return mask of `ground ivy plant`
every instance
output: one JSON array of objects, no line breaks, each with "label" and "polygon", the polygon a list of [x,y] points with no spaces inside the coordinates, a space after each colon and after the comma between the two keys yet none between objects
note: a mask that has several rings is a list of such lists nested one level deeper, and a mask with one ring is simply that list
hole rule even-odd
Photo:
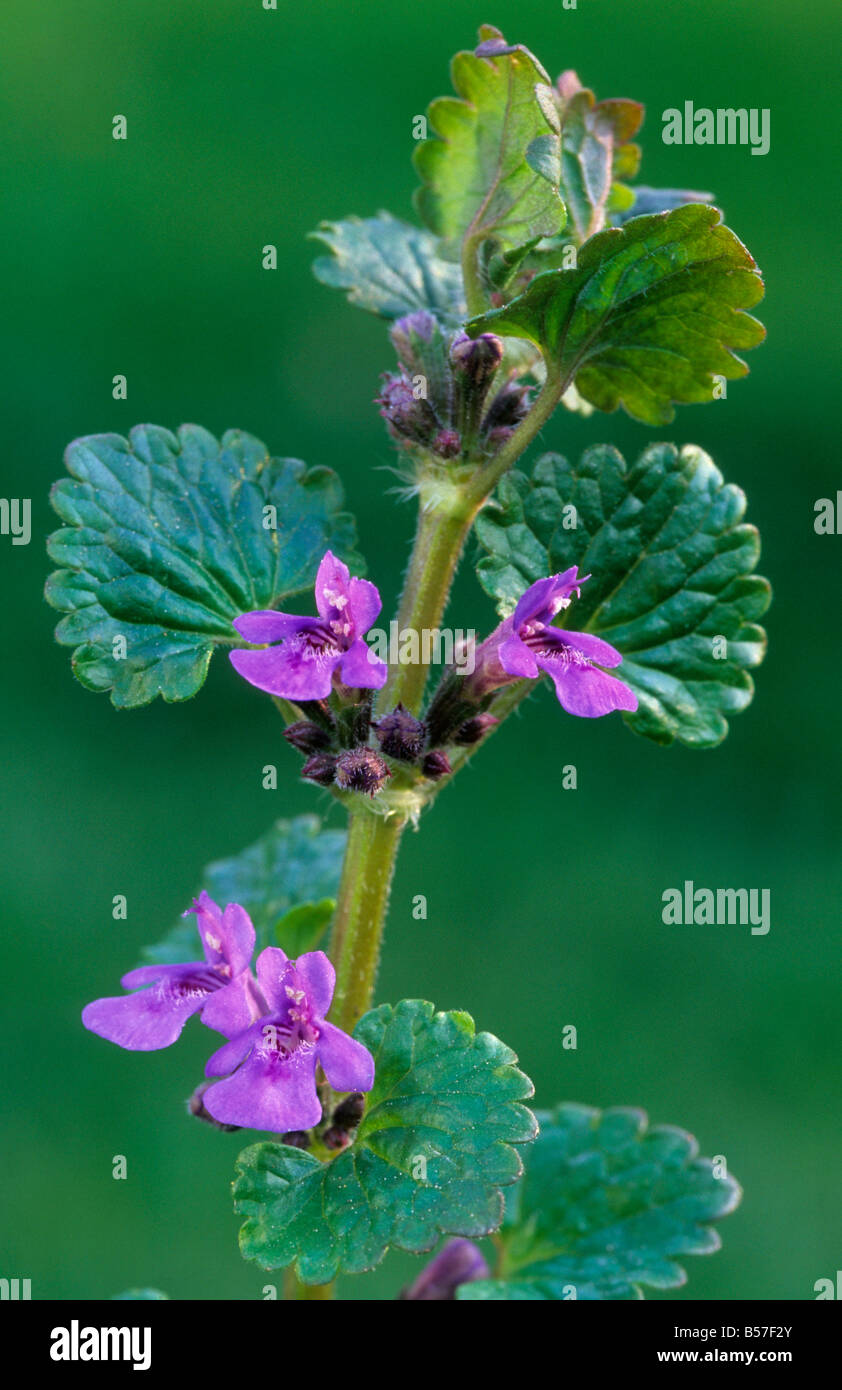
[{"label": "ground ivy plant", "polygon": [[[711,401],[747,370],[739,355],[764,336],[751,310],[764,292],[754,260],[704,194],[636,185],[642,107],[629,100],[599,100],[568,70],[554,83],[531,52],[485,25],[474,50],[456,54],[451,71],[456,95],[433,101],[416,155],[419,227],[386,213],[321,224],[315,276],[386,322],[396,362],[383,376],[377,400],[419,519],[398,611],[399,657],[376,643],[381,596],[364,569],[337,476],[273,454],[248,433],[148,427],[76,440],[51,500],[63,524],[48,544],[57,568],[46,586],[77,679],[124,709],[197,695],[215,649],[223,648],[233,675],[274,700],[305,779],[337,800],[348,827],[325,829],[314,815],[274,824],[254,846],[207,868],[187,914],[121,980],[126,992],[87,1005],[84,1026],[126,1049],[152,1050],[173,1044],[192,1015],[217,1036],[189,1111],[221,1130],[260,1130],[238,1157],[233,1191],[243,1256],[267,1270],[285,1270],[288,1298],[329,1298],[336,1276],[371,1270],[391,1247],[419,1254],[443,1245],[399,1297],[418,1300],[628,1299],[684,1281],[680,1257],[717,1248],[713,1222],[735,1206],[740,1192],[678,1128],[650,1126],[641,1111],[568,1105],[532,1113],[532,1086],[509,1047],[462,1012],[440,1012],[426,1000],[373,1001],[393,867],[403,833],[537,685],[546,683],[567,716],[596,719],[618,712],[633,731],[657,743],[713,747],[753,696],[750,671],[763,657],[768,584],[754,574],[759,539],[744,519],[745,498],[700,447],[653,443],[633,462],[601,443],[574,461],[550,453],[524,465],[524,455],[554,411],[625,412],[653,427],[672,422],[675,404]],[[472,536],[481,587],[499,604],[499,625],[434,673],[451,579]]]}]

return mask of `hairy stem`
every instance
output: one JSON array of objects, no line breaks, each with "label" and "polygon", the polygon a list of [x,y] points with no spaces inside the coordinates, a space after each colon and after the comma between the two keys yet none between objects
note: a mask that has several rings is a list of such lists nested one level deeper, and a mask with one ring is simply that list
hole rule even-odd
[{"label": "hairy stem", "polygon": [[285,1270],[284,1282],[284,1301],[323,1301],[333,1299],[335,1287],[333,1283],[321,1285],[307,1285],[302,1283],[297,1279],[292,1270]]},{"label": "hairy stem", "polygon": [[[449,488],[445,501],[432,502],[426,507],[422,496],[415,539],[397,619],[399,632],[407,629],[420,633],[438,628],[463,547],[478,507],[466,503],[455,489]],[[428,669],[422,662],[392,665],[386,685],[379,696],[378,709],[386,710],[400,702],[416,713],[422,700]]]},{"label": "hairy stem", "polygon": [[[431,631],[439,627],[453,578],[473,521],[501,476],[526,448],[552,413],[564,388],[564,382],[549,369],[546,381],[530,412],[497,455],[462,484],[433,477],[421,480],[418,524],[398,615],[398,630]],[[329,950],[338,974],[331,1021],[349,1032],[371,1003],[396,856],[406,816],[398,812],[382,816],[361,800],[350,812],[348,840]],[[420,708],[429,669],[421,662],[392,665],[377,706],[385,710],[400,702],[416,713]]]},{"label": "hairy stem", "polygon": [[403,824],[398,816],[384,817],[362,807],[350,814],[348,838],[329,953],[337,969],[337,983],[330,1019],[340,1028],[349,1032],[370,1005],[379,959],[381,937],[387,909],[395,861]]}]

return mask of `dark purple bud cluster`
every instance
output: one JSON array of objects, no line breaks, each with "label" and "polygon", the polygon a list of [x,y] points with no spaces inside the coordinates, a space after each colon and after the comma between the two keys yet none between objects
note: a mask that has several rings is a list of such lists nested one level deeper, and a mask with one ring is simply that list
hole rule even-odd
[{"label": "dark purple bud cluster", "polygon": [[322,1136],[325,1146],[332,1150],[340,1150],[348,1147],[352,1141],[354,1131],[359,1125],[364,1113],[365,1099],[361,1092],[352,1092],[334,1110],[330,1124]]},{"label": "dark purple bud cluster", "polygon": [[471,339],[463,332],[445,331],[432,314],[421,310],[396,321],[390,335],[399,360],[397,373],[385,374],[377,403],[394,440],[405,447],[419,446],[446,461],[470,454],[495,453],[529,409],[528,388],[509,376],[498,382],[498,390],[488,398],[503,366],[504,346],[501,339],[489,333]]},{"label": "dark purple bud cluster", "polygon": [[427,731],[424,722],[414,717],[400,702],[396,708],[382,717],[373,727],[383,753],[400,761],[415,762],[423,752],[426,742]]},{"label": "dark purple bud cluster", "polygon": [[392,775],[387,763],[374,749],[367,745],[342,752],[337,758],[335,766],[335,782],[341,789],[361,792],[373,797],[380,791]]}]

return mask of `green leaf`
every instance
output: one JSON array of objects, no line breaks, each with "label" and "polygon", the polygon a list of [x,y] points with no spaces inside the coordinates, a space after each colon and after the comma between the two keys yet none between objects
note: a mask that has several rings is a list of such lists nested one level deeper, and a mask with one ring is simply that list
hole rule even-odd
[{"label": "green leaf", "polygon": [[619,164],[627,176],[636,169],[637,147],[628,143],[640,127],[643,117],[643,108],[639,103],[621,100],[608,100],[597,103],[592,91],[582,87],[575,73],[569,72],[560,78],[562,112],[561,186],[568,213],[570,234],[580,243],[603,230]]},{"label": "green leaf", "polygon": [[672,1126],[649,1126],[644,1111],[616,1107],[603,1111],[566,1103],[551,1114],[539,1115],[540,1135],[527,1155],[527,1175],[507,1196],[505,1221],[501,1234],[501,1278],[461,1285],[457,1296],[463,1300],[609,1300],[642,1298],[641,1284],[664,1290],[685,1284],[687,1276],[675,1257],[714,1252],[721,1242],[710,1223],[734,1210],[742,1191],[732,1177],[716,1177],[710,1160],[699,1158],[695,1138]]},{"label": "green leaf", "polygon": [[303,903],[292,908],[275,924],[275,944],[281,947],[290,958],[295,958],[299,955],[316,948],[332,918],[336,905],[335,898],[328,897],[315,902]]},{"label": "green leaf", "polygon": [[637,184],[632,191],[632,202],[627,208],[619,209],[616,220],[620,222],[639,216],[672,210],[690,203],[712,203],[714,199],[713,193],[696,190],[686,190],[666,188],[662,189]]},{"label": "green leaf", "polygon": [[444,241],[443,254],[458,259],[460,243],[467,237],[477,244],[492,238],[501,253],[513,251],[540,237],[555,235],[565,223],[565,208],[558,191],[560,134],[558,116],[548,74],[523,45],[509,46],[493,26],[482,26],[478,51],[457,53],[450,70],[457,97],[436,99],[429,107],[428,118],[433,135],[416,147],[415,166],[424,186],[415,195],[420,218]]},{"label": "green leaf", "polygon": [[460,268],[438,256],[438,240],[429,232],[396,219],[387,212],[380,212],[376,217],[367,219],[349,218],[339,222],[323,222],[311,236],[326,243],[332,254],[318,258],[313,265],[313,273],[322,284],[346,290],[349,302],[387,319],[393,319],[417,310],[428,310],[444,322],[462,322],[465,310]]},{"label": "green leaf", "polygon": [[127,440],[112,434],[89,436],[71,444],[65,457],[69,476],[54,484],[50,502],[67,526],[50,536],[47,553],[61,568],[49,578],[45,595],[52,606],[66,613],[55,631],[58,642],[74,647],[73,672],[91,690],[110,690],[114,706],[142,706],[161,694],[167,702],[192,697],[203,684],[214,645],[239,642],[231,620],[243,611],[270,607],[312,585],[320,558],[329,547],[359,572],[353,519],[341,510],[343,497],[338,477],[328,468],[307,469],[299,460],[271,458],[262,442],[239,431],[228,431],[220,441],[197,426],[181,426],[177,436],[157,426],[138,426]]},{"label": "green leaf", "polygon": [[375,1267],[390,1245],[415,1253],[431,1249],[442,1233],[479,1237],[498,1228],[504,1207],[500,1188],[514,1182],[522,1173],[522,1161],[512,1145],[530,1141],[535,1135],[535,1118],[520,1102],[532,1095],[532,1084],[515,1066],[516,1056],[492,1034],[475,1032],[472,1018],[461,1012],[436,1013],[432,1004],[408,999],[395,1006],[383,1005],[362,1017],[354,1035],[374,1054],[376,1068],[375,1082],[353,1145],[325,1164],[308,1152],[273,1143],[261,1143],[242,1151],[234,1187],[235,1209],[247,1218],[240,1231],[241,1253],[269,1270],[296,1262],[296,1275],[306,1283],[328,1283],[338,1271],[359,1272]]},{"label": "green leaf", "polygon": [[[331,918],[346,842],[346,831],[323,829],[318,816],[303,815],[290,820],[279,820],[265,835],[237,855],[206,866],[199,890],[204,889],[222,906],[236,901],[248,911],[256,930],[258,951],[269,945],[281,945],[290,957],[313,948]],[[197,946],[195,917],[180,918],[163,940],[145,949],[144,960],[168,964],[194,960]]]},{"label": "green leaf", "polygon": [[586,242],[579,250],[577,269],[556,269],[536,276],[523,293],[506,306],[470,320],[466,329],[473,337],[484,331],[523,337],[540,347],[549,366],[567,387],[574,379],[580,395],[604,412],[622,406],[633,417],[651,425],[668,424],[674,417],[673,402],[700,402],[714,399],[715,376],[734,378],[746,375],[747,367],[731,350],[755,347],[764,338],[764,327],[743,311],[761,300],[764,287],[749,252],[720,220],[718,209],[693,203],[666,213],[632,219],[621,228],[609,228]]},{"label": "green leaf", "polygon": [[507,614],[521,595],[534,580],[578,564],[580,573],[591,576],[565,615],[564,626],[596,633],[622,652],[624,660],[617,673],[638,695],[639,710],[623,716],[634,730],[664,745],[677,738],[688,746],[714,746],[728,734],[727,719],[750,704],[754,689],[748,670],[763,661],[766,634],[755,623],[770,604],[769,583],[753,573],[761,550],[756,528],[744,523],[745,497],[739,488],[726,484],[712,460],[696,446],[650,445],[630,470],[619,452],[606,445],[586,451],[577,466],[552,453],[538,460],[530,478],[515,472],[503,480],[498,491],[499,511],[486,510],[476,522],[477,536],[488,553],[478,564],[480,583]]}]

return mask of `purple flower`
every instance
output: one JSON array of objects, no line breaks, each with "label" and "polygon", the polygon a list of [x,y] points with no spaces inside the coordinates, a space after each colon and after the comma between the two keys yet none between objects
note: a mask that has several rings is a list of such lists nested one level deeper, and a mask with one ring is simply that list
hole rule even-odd
[{"label": "purple flower", "polygon": [[158,964],[137,968],[122,977],[121,984],[128,989],[145,985],[135,993],[93,1001],[82,1012],[82,1022],[89,1030],[125,1048],[144,1051],[164,1048],[177,1040],[189,1016],[201,1011],[203,1023],[230,1038],[242,1032],[259,1015],[259,998],[249,969],[255,943],[255,930],[245,910],[237,904],[228,904],[224,911],[203,891],[186,914],[195,912],[205,960],[173,965]]},{"label": "purple flower", "polygon": [[322,951],[308,952],[292,962],[279,947],[264,948],[256,962],[257,978],[267,1008],[262,1018],[217,1051],[206,1064],[206,1076],[224,1076],[203,1094],[205,1108],[218,1122],[282,1133],[309,1130],[323,1118],[315,1082],[316,1064],[320,1063],[331,1087],[338,1091],[369,1092],[374,1081],[374,1061],[367,1049],[325,1019],[335,988],[335,970]]},{"label": "purple flower", "polygon": [[362,639],[381,611],[381,598],[374,583],[349,575],[348,567],[327,550],[319,566],[315,584],[315,597],[319,618],[288,614],[271,610],[257,610],[238,617],[233,624],[239,634],[251,643],[276,643],[262,650],[233,650],[229,656],[234,667],[252,686],[295,702],[326,699],[330,694],[335,673],[347,686],[380,689],[387,679],[387,669]]},{"label": "purple flower", "polygon": [[590,576],[580,576],[574,567],[562,573],[537,581],[522,595],[512,616],[504,621],[477,650],[475,671],[464,681],[467,698],[479,700],[490,691],[517,679],[536,679],[544,671],[552,678],[559,701],[566,712],[583,717],[598,717],[616,710],[637,710],[637,698],[629,687],[599,668],[619,666],[623,657],[613,646],[591,634],[562,630],[552,625],[557,614],[569,605],[572,596]]},{"label": "purple flower", "polygon": [[462,1284],[488,1278],[490,1271],[481,1251],[472,1241],[458,1237],[448,1242],[407,1289],[402,1292],[401,1299],[420,1301],[450,1301],[455,1299],[457,1289]]}]

